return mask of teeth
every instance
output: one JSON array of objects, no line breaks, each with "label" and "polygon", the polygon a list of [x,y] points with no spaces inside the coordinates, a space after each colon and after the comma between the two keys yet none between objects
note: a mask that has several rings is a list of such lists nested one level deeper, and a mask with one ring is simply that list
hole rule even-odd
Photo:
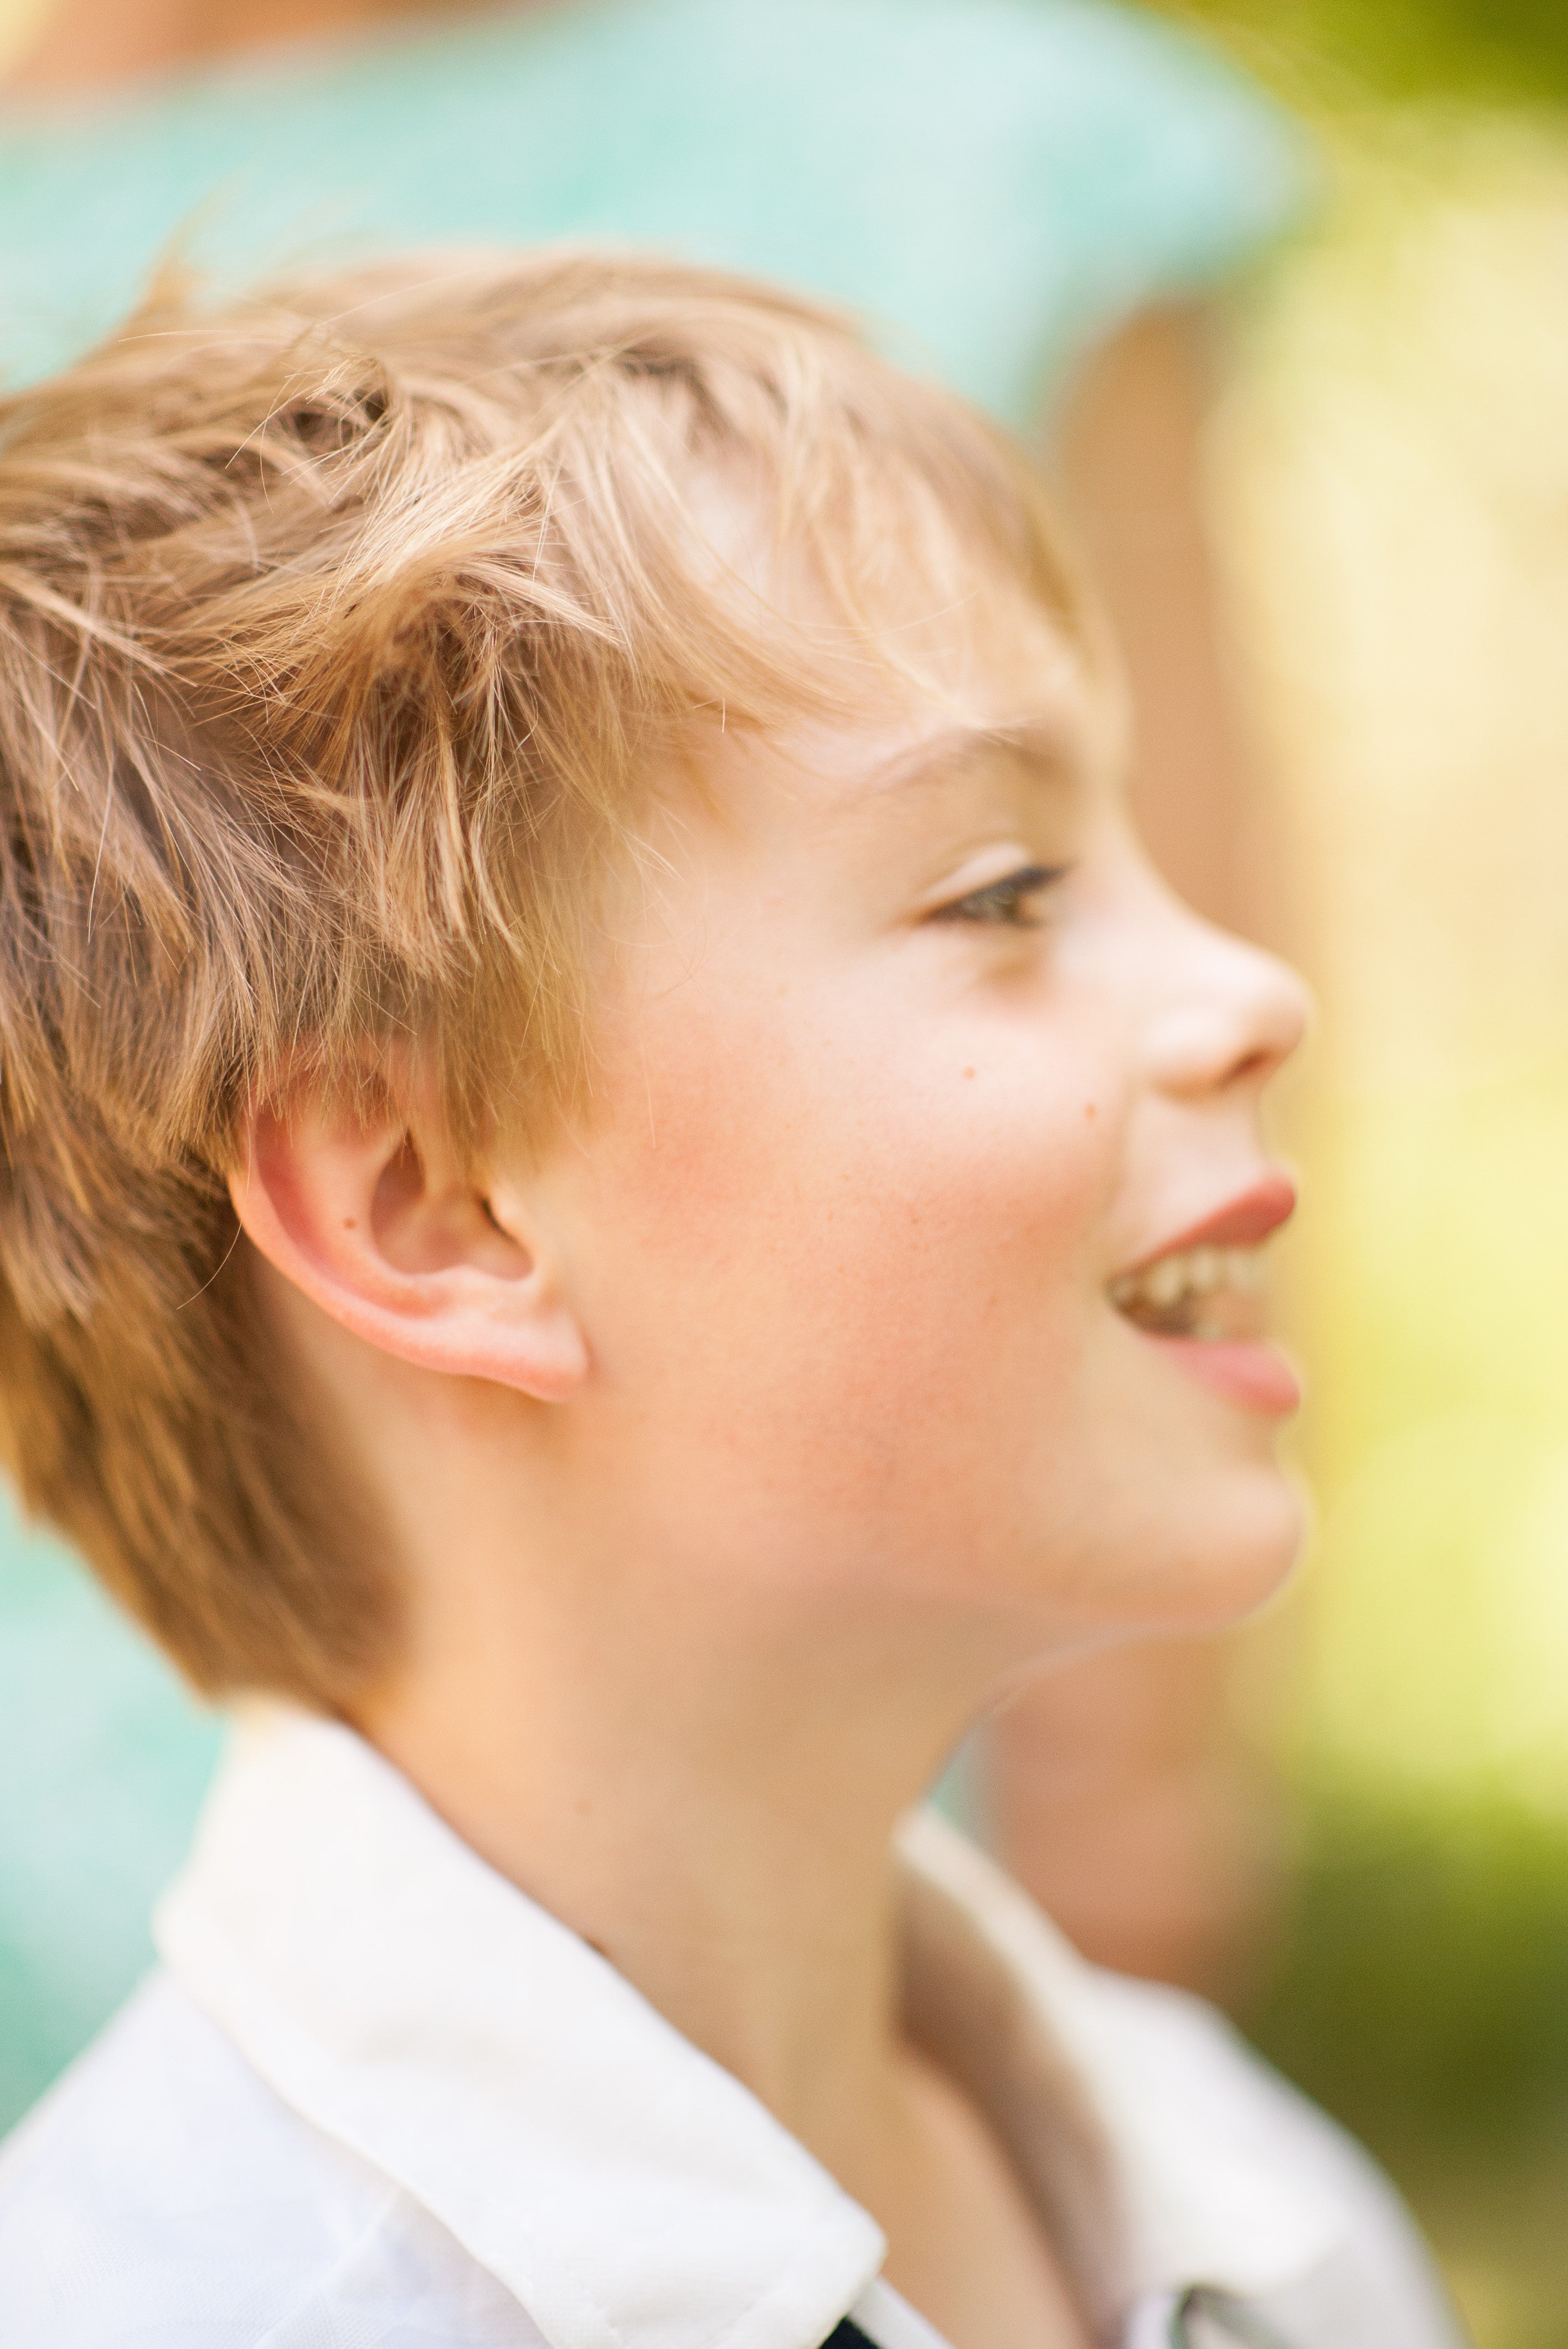
[{"label": "teeth", "polygon": [[1174,1305],[1188,1288],[1190,1258],[1176,1256],[1158,1261],[1146,1274],[1142,1285],[1151,1304],[1161,1309]]},{"label": "teeth", "polygon": [[1110,1286],[1111,1299],[1119,1309],[1140,1309],[1156,1313],[1168,1313],[1179,1306],[1228,1288],[1252,1295],[1262,1289],[1266,1277],[1262,1250],[1257,1247],[1220,1247],[1202,1246],[1163,1257],[1137,1273],[1122,1276]]}]

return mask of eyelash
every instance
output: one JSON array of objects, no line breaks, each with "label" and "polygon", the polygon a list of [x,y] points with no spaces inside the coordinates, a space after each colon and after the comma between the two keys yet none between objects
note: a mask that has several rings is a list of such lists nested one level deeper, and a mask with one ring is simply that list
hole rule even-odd
[{"label": "eyelash", "polygon": [[930,918],[939,922],[954,923],[965,922],[989,926],[1030,929],[1041,926],[1040,919],[1024,912],[1025,901],[1044,892],[1064,878],[1069,867],[1029,865],[939,909]]}]

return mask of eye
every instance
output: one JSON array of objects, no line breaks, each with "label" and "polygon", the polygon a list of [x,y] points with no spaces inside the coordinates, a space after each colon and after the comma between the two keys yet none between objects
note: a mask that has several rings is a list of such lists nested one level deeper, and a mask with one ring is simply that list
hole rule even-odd
[{"label": "eye", "polygon": [[929,918],[942,923],[970,923],[1019,928],[1040,927],[1044,911],[1039,901],[1064,877],[1070,867],[1033,864],[1023,867],[935,911]]}]

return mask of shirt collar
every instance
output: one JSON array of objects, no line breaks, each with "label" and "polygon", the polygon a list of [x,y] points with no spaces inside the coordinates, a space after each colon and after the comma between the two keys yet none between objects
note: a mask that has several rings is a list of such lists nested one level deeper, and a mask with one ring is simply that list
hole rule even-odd
[{"label": "shirt collar", "polygon": [[[1188,1994],[1109,1975],[1085,1962],[1009,1876],[931,1810],[919,1810],[904,1821],[899,1844],[919,1887],[909,1915],[912,2021],[986,2110],[1083,2272],[1101,2314],[1203,2282],[1241,2299],[1265,2298],[1293,2285],[1343,2251],[1347,2232],[1342,2209],[1282,2147],[1276,2100],[1290,2095],[1238,2047],[1227,2046],[1228,2026]],[[940,2019],[921,2026],[921,2009],[935,1992]]]},{"label": "shirt collar", "polygon": [[[368,1744],[338,1724],[271,1705],[246,1715],[209,1800],[191,1863],[160,1906],[155,1936],[171,1970],[288,2106],[400,2184],[515,2295],[556,2349],[796,2349],[824,2340],[880,2268],[886,2246],[876,2224],[738,2081],[692,2046],[582,1940],[480,1860]],[[908,1998],[910,2026],[981,2097],[1084,2276],[1096,2317],[1107,2322],[1137,2293],[1202,2279],[1251,2293],[1286,2283],[1333,2249],[1338,2227],[1205,2096],[1148,2075],[1148,2047],[1118,2026],[1116,1999],[1009,1880],[933,1814],[918,1813],[899,1837],[908,1876]]]}]

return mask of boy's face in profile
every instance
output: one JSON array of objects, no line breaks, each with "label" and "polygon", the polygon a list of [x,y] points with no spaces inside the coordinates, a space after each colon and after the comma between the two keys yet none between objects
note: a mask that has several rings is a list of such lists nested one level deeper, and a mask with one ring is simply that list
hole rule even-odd
[{"label": "boy's face in profile", "polygon": [[1251,1247],[1289,1212],[1290,1191],[1261,1150],[1260,1090],[1302,1033],[1302,991],[1273,961],[1201,926],[1162,891],[1127,831],[1092,688],[1044,616],[1011,595],[945,707],[918,696],[874,719],[768,742],[715,731],[701,760],[701,785],[668,797],[635,884],[617,905],[588,1108],[545,1168],[552,1225],[593,1366],[577,1402],[631,1548],[665,1547],[690,1571],[834,1600],[950,1609],[1011,1659],[1123,1629],[1220,1621],[1261,1599],[1287,1568],[1298,1537],[1298,1501],[1273,1461],[1273,1424],[1294,1402],[1289,1371],[1262,1341]]}]

